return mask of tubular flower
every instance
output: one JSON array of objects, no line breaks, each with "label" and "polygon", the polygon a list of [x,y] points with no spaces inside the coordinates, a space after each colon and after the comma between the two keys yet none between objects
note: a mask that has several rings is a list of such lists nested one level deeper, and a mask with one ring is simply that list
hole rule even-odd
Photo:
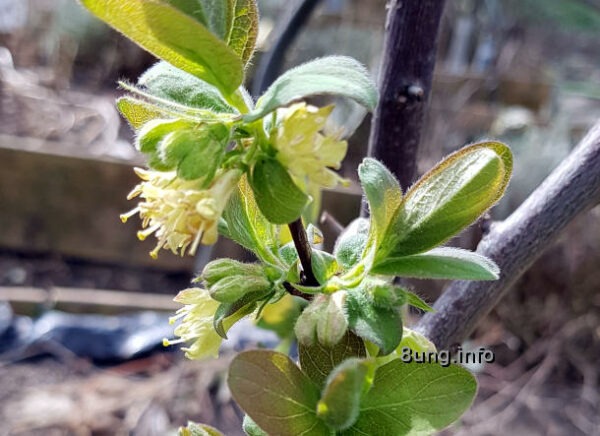
[{"label": "tubular flower", "polygon": [[347,150],[347,142],[336,137],[320,133],[325,126],[326,121],[334,106],[318,108],[302,102],[291,106],[285,110],[282,122],[275,131],[271,139],[275,147],[278,151],[277,158],[293,175],[307,183],[330,188],[335,186],[339,183],[346,184],[346,180],[337,175],[332,169],[339,169]]},{"label": "tubular flower", "polygon": [[207,189],[199,189],[199,180],[184,180],[178,177],[174,171],[164,172],[136,168],[135,172],[143,180],[128,194],[128,200],[139,196],[141,200],[137,207],[121,216],[121,221],[126,222],[128,218],[138,213],[142,221],[142,229],[138,233],[138,239],[143,240],[154,233],[159,242],[150,253],[151,257],[156,258],[161,248],[170,249],[173,253],[182,255],[189,246],[189,255],[194,255],[200,243],[207,245],[214,244],[218,237],[217,224],[229,198],[241,176],[241,170],[228,170],[216,176],[211,186]]},{"label": "tubular flower", "polygon": [[213,319],[216,311],[220,303],[211,298],[207,290],[200,288],[191,288],[180,291],[174,300],[177,302],[184,304],[170,320],[171,325],[181,318],[181,323],[175,328],[174,334],[180,338],[176,340],[163,339],[163,344],[167,346],[186,342],[192,344],[188,347],[181,347],[185,354],[188,359],[200,359],[208,357],[217,357],[222,338],[216,332],[213,327]]}]

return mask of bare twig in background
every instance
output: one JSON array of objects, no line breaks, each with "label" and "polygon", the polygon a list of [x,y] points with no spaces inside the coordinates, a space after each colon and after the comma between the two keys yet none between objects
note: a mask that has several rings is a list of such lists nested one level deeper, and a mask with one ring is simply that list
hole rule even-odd
[{"label": "bare twig in background", "polygon": [[600,202],[600,123],[599,121],[573,151],[508,219],[493,226],[491,232],[480,242],[477,252],[493,259],[501,269],[500,279],[494,282],[476,282],[458,281],[452,283],[434,305],[436,312],[425,315],[417,325],[417,330],[429,338],[441,350],[463,340],[483,317],[494,307],[509,288],[543,252],[576,215]]},{"label": "bare twig in background", "polygon": [[426,106],[430,92],[435,61],[437,36],[440,20],[446,0],[433,0],[405,1],[393,0],[388,3],[388,10],[384,48],[380,73],[380,103],[375,111],[369,144],[369,155],[383,162],[398,178],[404,190],[413,182],[416,171],[416,160]]}]

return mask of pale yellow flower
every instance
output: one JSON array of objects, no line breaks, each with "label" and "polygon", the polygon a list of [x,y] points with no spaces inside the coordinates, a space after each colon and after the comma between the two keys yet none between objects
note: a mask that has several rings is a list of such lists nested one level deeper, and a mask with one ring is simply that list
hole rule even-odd
[{"label": "pale yellow flower", "polygon": [[322,133],[328,117],[333,109],[333,106],[318,108],[302,102],[281,110],[284,118],[271,139],[278,152],[277,159],[289,170],[291,174],[308,184],[316,184],[320,186],[330,188],[335,186],[339,183],[347,184],[346,180],[340,177],[333,169],[339,169],[347,150],[347,142],[340,140],[335,136],[327,135]]},{"label": "pale yellow flower", "polygon": [[141,200],[137,207],[121,216],[123,222],[138,212],[144,229],[138,232],[138,238],[142,240],[154,233],[159,242],[149,254],[155,259],[158,255],[158,251],[162,248],[170,249],[173,253],[182,255],[189,246],[189,255],[194,255],[200,243],[207,245],[214,244],[218,237],[217,225],[229,198],[241,176],[241,170],[229,170],[217,175],[209,189],[199,189],[200,181],[180,179],[174,171],[164,172],[136,168],[135,172],[143,180],[129,193],[128,200],[139,196]]},{"label": "pale yellow flower", "polygon": [[200,288],[191,288],[180,291],[174,300],[180,303],[184,304],[170,320],[171,325],[181,318],[181,323],[175,328],[174,333],[180,339],[174,340],[162,340],[165,346],[181,343],[190,343],[189,347],[181,347],[185,354],[190,359],[200,359],[210,357],[217,357],[222,339],[215,331],[213,325],[213,319],[216,311],[220,303],[212,299],[207,290]]}]

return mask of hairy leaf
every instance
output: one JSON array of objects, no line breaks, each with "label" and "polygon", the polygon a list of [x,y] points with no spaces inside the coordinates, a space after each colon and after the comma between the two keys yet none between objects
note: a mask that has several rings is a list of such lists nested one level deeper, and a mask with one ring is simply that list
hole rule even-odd
[{"label": "hairy leaf", "polygon": [[359,417],[353,426],[340,434],[347,436],[372,434],[375,425],[378,435],[385,436],[428,435],[444,428],[460,417],[469,407],[476,393],[476,382],[473,376],[464,368],[454,365],[443,367],[435,363],[405,363],[397,358],[377,369],[371,390],[362,398]]},{"label": "hairy leaf", "polygon": [[333,253],[340,265],[346,269],[350,269],[359,262],[367,243],[369,228],[369,220],[364,218],[357,218],[349,224],[336,241]]},{"label": "hairy leaf", "polygon": [[152,120],[162,118],[162,119],[169,118],[169,114],[160,107],[142,100],[128,96],[124,96],[117,99],[116,104],[119,111],[123,115],[134,130],[140,129],[143,125]]},{"label": "hairy leaf", "polygon": [[344,430],[354,424],[358,418],[361,399],[364,392],[368,391],[372,383],[376,365],[374,360],[351,358],[335,368],[328,378],[320,400],[317,406],[317,415],[322,419],[333,429],[337,431]]},{"label": "hairy leaf", "polygon": [[277,263],[277,259],[273,252],[278,249],[278,239],[275,226],[268,222],[260,212],[255,200],[254,195],[247,181],[246,177],[242,177],[237,190],[230,199],[223,215],[226,224],[219,227],[220,232],[249,250],[257,254],[260,259],[268,263]]},{"label": "hairy leaf", "polygon": [[333,369],[346,359],[353,357],[366,357],[366,352],[363,341],[352,332],[347,331],[343,338],[333,347],[327,347],[317,342],[312,345],[306,345],[299,342],[298,349],[300,365],[303,372],[318,386],[322,386]]},{"label": "hairy leaf", "polygon": [[446,241],[473,222],[499,199],[506,188],[512,169],[512,155],[509,148],[503,144],[495,142],[484,142],[466,147],[451,155],[426,174],[410,189],[397,209],[392,222],[387,229],[375,257],[374,265],[377,266],[388,258],[402,257],[426,251]]},{"label": "hairy leaf", "polygon": [[311,261],[312,270],[318,282],[322,284],[326,283],[328,279],[336,273],[338,269],[338,265],[335,257],[328,253],[324,251],[313,249],[312,252],[312,263]]},{"label": "hairy leaf", "polygon": [[289,70],[277,79],[257,102],[256,109],[245,116],[245,121],[252,121],[263,117],[276,109],[287,105],[297,100],[314,95],[330,94],[350,98],[356,101],[370,110],[375,108],[378,98],[377,89],[364,66],[354,59],[343,56],[330,56],[311,61]]},{"label": "hairy leaf", "polygon": [[195,108],[206,109],[224,113],[231,113],[235,111],[225,101],[219,90],[214,86],[204,81],[193,75],[179,69],[165,61],[161,61],[154,65],[143,74],[138,81],[138,85],[144,87],[148,93],[154,96],[168,100],[171,100],[183,105]]},{"label": "hairy leaf", "polygon": [[229,0],[235,3],[233,14],[233,20],[227,44],[242,60],[244,64],[248,64],[254,51],[258,32],[258,20],[259,18],[256,0]]},{"label": "hairy leaf", "polygon": [[372,273],[406,277],[463,280],[497,280],[500,272],[498,266],[489,258],[467,250],[450,247],[438,247],[424,253],[403,257],[388,258],[372,269]]},{"label": "hairy leaf", "polygon": [[271,222],[275,224],[287,224],[295,220],[301,216],[302,212],[308,201],[308,197],[294,182],[286,169],[276,159],[262,159],[254,167],[250,179],[250,184],[253,190],[257,205],[264,216]]},{"label": "hairy leaf", "polygon": [[382,241],[386,231],[394,216],[402,200],[402,191],[398,182],[391,172],[380,162],[371,158],[365,158],[358,169],[358,173],[369,207],[371,219],[370,234],[369,239],[374,241],[378,245]]},{"label": "hairy leaf", "polygon": [[216,86],[228,95],[234,92],[242,83],[244,74],[241,60],[230,48],[207,28],[197,16],[185,14],[186,9],[180,6],[188,2],[178,0],[171,2],[163,0],[130,0],[126,1],[116,0],[81,0],[82,4],[97,16],[154,55],[203,80]]},{"label": "hairy leaf", "polygon": [[239,353],[233,360],[229,368],[228,385],[235,400],[260,428],[268,434],[325,434],[329,434],[329,429],[316,415],[316,406],[320,396],[319,391],[309,378],[296,366],[288,356],[268,350],[256,350]]},{"label": "hairy leaf", "polygon": [[401,340],[402,336],[402,320],[399,312],[394,308],[389,308],[377,306],[374,302],[367,297],[362,289],[358,288],[348,292],[346,303],[347,314],[349,325],[352,331],[362,338],[370,341],[379,347],[382,354],[386,355],[392,352],[397,347]]}]

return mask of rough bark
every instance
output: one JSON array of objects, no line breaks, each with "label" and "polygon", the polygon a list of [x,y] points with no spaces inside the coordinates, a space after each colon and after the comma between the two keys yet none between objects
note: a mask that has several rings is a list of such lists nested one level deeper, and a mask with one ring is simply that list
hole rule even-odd
[{"label": "rough bark", "polygon": [[379,75],[380,89],[380,103],[375,111],[369,144],[369,155],[383,162],[398,178],[404,190],[414,181],[416,173],[416,161],[425,111],[430,92],[435,61],[438,28],[446,0],[413,0],[407,1],[389,0],[383,52]]},{"label": "rough bark", "polygon": [[496,282],[476,282],[458,281],[452,283],[434,305],[436,312],[425,315],[417,325],[417,330],[425,335],[440,349],[444,349],[462,341],[473,330],[476,325],[498,302],[511,286],[549,246],[572,219],[578,214],[600,203],[600,122],[598,122],[574,150],[509,218],[493,226],[490,232],[479,244],[477,252],[493,259],[501,269],[501,276]]}]

